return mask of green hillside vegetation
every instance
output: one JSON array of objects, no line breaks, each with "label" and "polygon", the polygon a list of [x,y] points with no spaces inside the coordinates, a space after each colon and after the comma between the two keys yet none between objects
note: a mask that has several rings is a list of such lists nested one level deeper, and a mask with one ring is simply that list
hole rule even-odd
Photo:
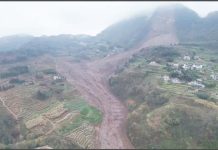
[{"label": "green hillside vegetation", "polygon": [[18,140],[18,135],[19,137],[20,133],[17,128],[17,124],[13,117],[9,114],[8,114],[6,109],[4,109],[1,105],[0,110],[0,127],[1,125],[0,132],[0,143],[4,144],[5,145],[10,144]]},{"label": "green hillside vegetation", "polygon": [[[110,78],[109,82],[112,92],[120,98],[126,103],[129,109],[128,122],[128,135],[131,141],[136,148],[155,148],[159,149],[190,148],[217,148],[217,141],[218,135],[213,131],[218,129],[216,125],[218,122],[216,115],[218,110],[218,101],[216,85],[217,81],[211,79],[210,74],[217,71],[216,66],[218,65],[209,61],[211,57],[215,57],[216,50],[212,49],[203,49],[197,46],[176,46],[172,47],[159,47],[143,50],[137,54],[128,62],[118,70],[116,74]],[[168,66],[169,63],[182,64],[201,64],[205,65],[203,73],[201,70],[183,70],[181,77],[172,74],[172,72],[178,69]],[[162,77],[166,75],[180,78],[184,83],[177,84],[169,81],[165,82]],[[192,81],[199,79],[203,79],[202,84],[205,84],[205,88],[202,89],[186,84]],[[191,61],[183,60],[183,56],[188,55],[191,57]],[[196,55],[201,56],[199,60],[193,59]],[[129,99],[133,100],[135,104],[128,104]],[[152,60],[159,64],[157,65],[151,65]],[[211,113],[207,112],[212,109]],[[170,59],[174,61],[168,61]]]}]

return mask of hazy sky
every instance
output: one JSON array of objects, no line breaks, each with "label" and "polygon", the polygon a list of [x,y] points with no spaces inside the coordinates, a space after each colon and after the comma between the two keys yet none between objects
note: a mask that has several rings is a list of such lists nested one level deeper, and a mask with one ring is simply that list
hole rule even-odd
[{"label": "hazy sky", "polygon": [[[100,32],[108,26],[122,19],[132,15],[149,12],[154,8],[160,5],[166,4],[170,2],[135,2],[134,1],[107,2],[102,1],[102,2],[95,1],[89,2],[70,2],[64,1],[66,2],[0,2],[0,36],[15,34],[29,34],[38,36],[41,35],[73,34],[85,34],[94,35]],[[209,12],[213,11],[218,10],[218,2],[199,2],[171,2],[172,3],[181,3],[196,11],[201,17],[206,16]]]}]

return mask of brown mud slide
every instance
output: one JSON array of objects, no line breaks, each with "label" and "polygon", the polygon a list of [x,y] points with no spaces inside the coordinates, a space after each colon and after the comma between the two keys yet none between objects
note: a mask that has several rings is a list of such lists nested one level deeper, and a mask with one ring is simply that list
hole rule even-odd
[{"label": "brown mud slide", "polygon": [[[156,34],[161,31],[152,30],[145,42],[140,44],[141,46],[137,48],[114,55],[93,61],[89,62],[82,62],[78,63],[72,62],[69,59],[61,57],[56,59],[56,65],[57,71],[64,75],[67,78],[68,82],[73,84],[82,95],[90,104],[95,106],[103,112],[103,120],[101,124],[97,129],[97,133],[96,142],[97,140],[96,148],[109,149],[129,149],[133,147],[127,136],[126,132],[127,110],[120,100],[111,93],[108,86],[108,81],[109,77],[113,74],[117,67],[119,65],[125,62],[130,59],[132,55],[138,52],[143,48],[152,47],[150,46],[167,45],[179,43],[171,26],[172,24],[168,23],[168,32]],[[153,20],[155,25],[155,21],[159,20]]]}]

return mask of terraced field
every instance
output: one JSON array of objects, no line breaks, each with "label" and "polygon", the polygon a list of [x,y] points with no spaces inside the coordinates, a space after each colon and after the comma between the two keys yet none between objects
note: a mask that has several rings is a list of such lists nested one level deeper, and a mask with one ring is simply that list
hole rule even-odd
[{"label": "terraced field", "polygon": [[[63,139],[65,139],[69,142],[82,148],[94,148],[96,143],[95,140],[95,127],[101,122],[102,118],[101,112],[87,103],[74,88],[74,87],[64,80],[62,81],[55,81],[52,74],[43,73],[44,70],[52,70],[53,65],[52,64],[52,59],[47,56],[41,58],[42,61],[33,60],[29,62],[25,62],[30,66],[30,73],[23,75],[19,76],[19,80],[20,79],[31,81],[31,84],[19,84],[15,85],[15,87],[3,92],[0,92],[1,103],[8,111],[18,122],[22,122],[25,127],[26,133],[25,137],[34,137],[39,140],[44,139],[55,136],[59,136]],[[39,90],[47,92],[49,96],[43,100],[38,99],[36,95]],[[3,79],[0,83],[9,83],[9,79]],[[32,138],[26,140],[26,143],[31,142]],[[46,63],[48,65],[43,65]],[[52,147],[54,145],[49,145]]]}]

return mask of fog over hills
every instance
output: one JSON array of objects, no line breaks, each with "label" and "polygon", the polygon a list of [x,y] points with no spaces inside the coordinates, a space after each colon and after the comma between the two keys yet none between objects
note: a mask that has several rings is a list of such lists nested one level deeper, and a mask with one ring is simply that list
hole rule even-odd
[{"label": "fog over hills", "polygon": [[[95,36],[88,38],[93,39],[98,39],[106,41],[120,46],[124,48],[129,48],[142,42],[146,39],[151,28],[152,20],[156,17],[160,17],[159,19],[165,18],[166,19],[171,19],[173,22],[173,27],[178,38],[180,42],[203,41],[203,40],[212,41],[216,40],[218,35],[217,31],[218,25],[217,27],[218,21],[218,16],[217,12],[213,12],[209,13],[206,17],[201,17],[194,11],[188,8],[181,4],[171,4],[173,5],[162,6],[156,9],[151,16],[145,15],[139,15],[128,19],[122,20],[108,27],[100,33]],[[22,35],[24,36],[11,36],[0,38],[0,51],[7,51],[13,49],[19,49],[21,45],[30,44],[34,42],[42,42],[45,40],[49,43],[48,39],[53,41],[56,37],[62,44],[58,47],[64,46],[68,47],[71,42],[78,41],[79,37],[75,41],[70,38],[76,36],[67,35],[66,34],[64,38],[58,35],[56,36],[44,36],[33,38],[35,37],[28,36]],[[166,24],[167,24],[166,20],[162,20],[162,22],[158,22],[156,28],[160,28]],[[172,16],[167,15],[168,12],[172,13]],[[55,45],[52,46],[55,48]]]}]

